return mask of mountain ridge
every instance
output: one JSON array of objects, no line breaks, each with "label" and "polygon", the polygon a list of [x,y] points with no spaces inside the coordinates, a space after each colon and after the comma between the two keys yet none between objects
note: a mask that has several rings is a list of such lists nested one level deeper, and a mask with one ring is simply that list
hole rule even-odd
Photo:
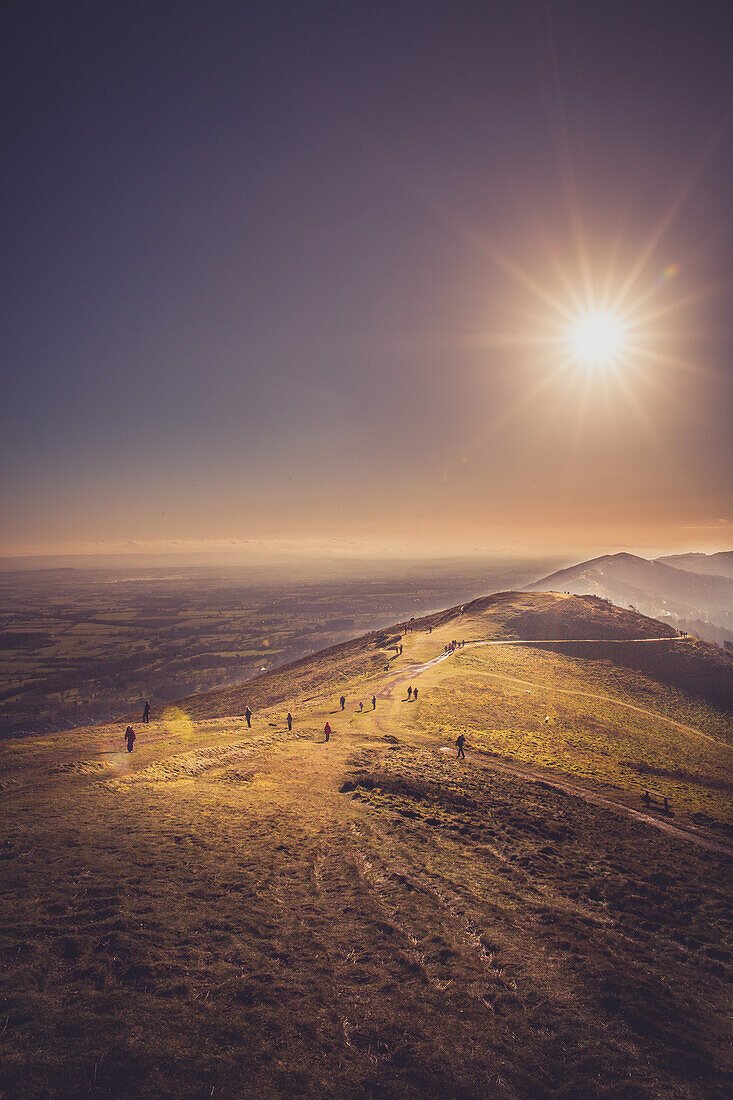
[{"label": "mountain ridge", "polygon": [[690,572],[659,560],[651,561],[625,552],[599,556],[555,572],[525,587],[522,591],[568,591],[575,595],[596,595],[620,606],[630,606],[653,618],[675,625],[682,630],[688,630],[691,623],[699,624],[696,633],[705,640],[720,644],[733,638],[733,578],[711,574]]}]

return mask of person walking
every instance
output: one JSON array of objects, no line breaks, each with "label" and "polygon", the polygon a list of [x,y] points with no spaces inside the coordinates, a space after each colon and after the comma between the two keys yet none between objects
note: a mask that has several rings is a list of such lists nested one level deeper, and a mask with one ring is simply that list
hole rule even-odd
[{"label": "person walking", "polygon": [[329,721],[327,722],[324,728],[325,742],[329,742],[331,733],[332,732]]},{"label": "person walking", "polygon": [[144,705],[143,714],[143,724],[149,724],[150,708],[150,704],[148,700],[146,700]]},{"label": "person walking", "polygon": [[413,701],[416,701],[418,696],[418,688],[414,688],[413,691]]},{"label": "person walking", "polygon": [[465,742],[465,738],[463,734],[460,734],[456,740],[456,744],[458,748],[457,759],[460,758],[465,760],[464,746]]},{"label": "person walking", "polygon": [[127,752],[131,754],[133,750],[133,746],[136,736],[134,729],[128,725],[124,735],[124,739],[126,743],[127,747]]},{"label": "person walking", "polygon": [[371,701],[372,703],[372,709],[375,710],[376,708],[376,697],[373,693]]},{"label": "person walking", "polygon": [[340,707],[343,712],[344,709],[346,700],[344,695],[343,694],[340,698],[339,703],[340,701]]},{"label": "person walking", "polygon": [[359,703],[359,711],[360,713],[363,712],[363,701],[360,700]]},{"label": "person walking", "polygon": [[288,711],[286,718],[287,726],[289,731],[292,731],[293,718],[291,713]]},{"label": "person walking", "polygon": [[411,700],[412,696],[412,692],[413,690],[411,686],[409,686],[408,689],[408,700]]},{"label": "person walking", "polygon": [[244,716],[246,720],[248,728],[251,728],[251,724],[252,712],[248,705],[247,705],[244,712]]}]

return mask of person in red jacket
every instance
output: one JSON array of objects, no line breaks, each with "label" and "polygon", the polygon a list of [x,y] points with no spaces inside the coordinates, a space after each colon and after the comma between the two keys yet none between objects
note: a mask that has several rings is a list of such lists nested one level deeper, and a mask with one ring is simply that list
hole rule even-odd
[{"label": "person in red jacket", "polygon": [[136,735],[134,729],[128,725],[124,735],[124,740],[126,741],[128,754],[133,751],[133,744],[136,738]]},{"label": "person in red jacket", "polygon": [[330,740],[330,736],[332,731],[329,722],[327,722],[324,729],[325,739],[326,743]]}]

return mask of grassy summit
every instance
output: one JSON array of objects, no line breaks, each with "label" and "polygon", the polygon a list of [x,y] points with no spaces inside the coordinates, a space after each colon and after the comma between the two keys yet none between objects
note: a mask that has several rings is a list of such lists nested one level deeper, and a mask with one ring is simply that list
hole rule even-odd
[{"label": "grassy summit", "polygon": [[[725,1022],[730,1006],[733,722],[725,702],[726,665],[715,649],[676,639],[658,623],[591,598],[508,593],[385,632],[338,646],[234,688],[193,697],[152,716],[130,757],[121,751],[126,721],[0,746],[0,785],[3,801],[0,891],[0,1095],[38,1097],[241,1096],[729,1096],[733,1079]],[[640,802],[645,786],[670,797],[673,816]],[[468,760],[457,763],[453,743],[459,731],[466,735]],[[453,638],[467,644],[446,657],[443,649]],[[255,711],[251,731],[242,716],[246,703]],[[322,744],[327,719],[335,736]]]}]

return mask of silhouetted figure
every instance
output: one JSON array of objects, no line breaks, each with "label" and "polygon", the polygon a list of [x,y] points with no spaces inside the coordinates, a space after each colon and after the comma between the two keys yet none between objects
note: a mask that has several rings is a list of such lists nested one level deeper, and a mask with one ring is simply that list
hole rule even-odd
[{"label": "silhouetted figure", "polygon": [[330,723],[327,722],[324,728],[325,740],[327,743],[330,739],[331,731]]},{"label": "silhouetted figure", "polygon": [[461,758],[465,760],[464,746],[465,742],[465,738],[463,734],[460,734],[456,740],[456,744],[458,748],[457,759]]},{"label": "silhouetted figure", "polygon": [[643,800],[648,807],[651,803],[651,798],[648,790],[644,790],[646,791],[642,797],[642,802]]},{"label": "silhouetted figure", "polygon": [[404,645],[400,644],[399,649],[399,654],[402,655],[403,651],[403,646]]},{"label": "silhouetted figure", "polygon": [[293,719],[292,715],[289,711],[286,717],[287,726],[289,731],[293,730],[292,729]]},{"label": "silhouetted figure", "polygon": [[130,754],[133,750],[133,746],[136,736],[134,729],[128,725],[124,735],[124,739],[127,745],[127,750]]},{"label": "silhouetted figure", "polygon": [[372,704],[372,709],[375,710],[376,708],[376,697],[377,696],[373,695],[371,700]]},{"label": "silhouetted figure", "polygon": [[345,704],[346,700],[344,695],[342,695],[339,700],[341,709],[343,711],[345,707]]},{"label": "silhouetted figure", "polygon": [[252,712],[248,705],[247,705],[244,712],[244,716],[246,720],[248,728],[251,728],[251,722]]},{"label": "silhouetted figure", "polygon": [[359,711],[360,713],[363,712],[363,701],[359,701]]},{"label": "silhouetted figure", "polygon": [[146,700],[144,705],[143,714],[143,724],[149,724],[150,708],[150,704],[148,700]]},{"label": "silhouetted figure", "polygon": [[411,699],[412,697],[412,690],[413,690],[411,686],[409,686],[408,689],[408,699]]},{"label": "silhouetted figure", "polygon": [[413,700],[416,701],[418,696],[418,689],[416,688],[414,689],[413,690]]}]

